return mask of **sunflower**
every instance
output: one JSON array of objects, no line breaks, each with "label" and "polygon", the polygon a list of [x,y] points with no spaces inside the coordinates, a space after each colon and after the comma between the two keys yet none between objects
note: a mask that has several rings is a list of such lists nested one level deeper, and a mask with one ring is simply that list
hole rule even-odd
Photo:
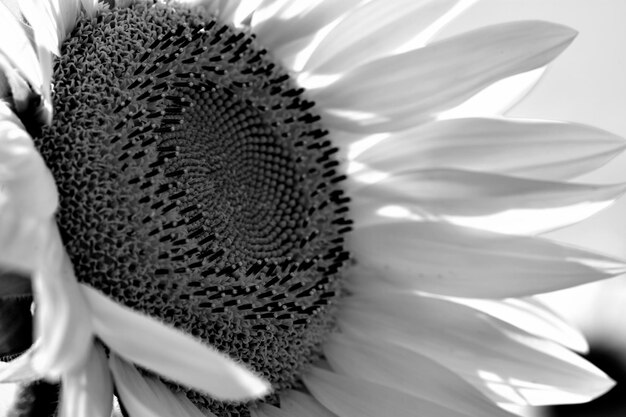
[{"label": "sunflower", "polygon": [[[47,406],[54,414],[56,387],[40,380],[60,384],[59,416],[109,416],[114,396],[127,416],[212,416],[507,416],[512,406],[585,401],[610,389],[613,381],[573,352],[587,349],[583,337],[531,296],[624,273],[624,261],[544,239],[537,234],[580,221],[612,203],[625,189],[623,185],[587,185],[567,181],[599,167],[624,149],[623,140],[603,130],[571,123],[456,116],[464,102],[500,80],[543,68],[574,40],[574,30],[542,21],[507,22],[433,42],[432,35],[468,2],[359,0],[155,1],[3,0],[0,6],[0,180],[0,253],[4,339],[0,380],[23,384],[13,412],[23,416]],[[31,309],[35,334],[30,341]]]}]

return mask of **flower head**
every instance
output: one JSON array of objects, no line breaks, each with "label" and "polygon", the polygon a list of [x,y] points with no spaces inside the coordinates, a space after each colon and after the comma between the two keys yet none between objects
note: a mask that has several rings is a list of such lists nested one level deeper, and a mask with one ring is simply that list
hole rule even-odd
[{"label": "flower head", "polygon": [[[527,296],[621,274],[623,261],[539,238],[534,234],[577,222],[605,207],[625,191],[623,185],[592,186],[565,181],[600,166],[625,147],[621,139],[599,129],[568,123],[491,118],[442,118],[443,114],[498,80],[546,66],[575,38],[573,30],[546,22],[515,22],[492,26],[432,43],[428,30],[464,5],[454,1],[402,1],[392,7],[385,1],[133,1],[100,3],[86,0],[27,1],[0,5],[2,24],[16,40],[0,40],[0,68],[4,77],[0,107],[0,265],[30,278],[2,275],[7,298],[27,295],[30,282],[34,299],[35,337],[31,348],[0,370],[3,381],[61,380],[60,416],[110,415],[113,391],[129,415],[166,415],[396,415],[508,415],[499,405],[540,403],[539,393],[564,402],[585,400],[610,388],[610,379],[568,349],[585,350],[584,339],[541,304]],[[521,217],[525,227],[505,231],[494,218]],[[364,139],[374,143],[359,153],[353,151]]]}]

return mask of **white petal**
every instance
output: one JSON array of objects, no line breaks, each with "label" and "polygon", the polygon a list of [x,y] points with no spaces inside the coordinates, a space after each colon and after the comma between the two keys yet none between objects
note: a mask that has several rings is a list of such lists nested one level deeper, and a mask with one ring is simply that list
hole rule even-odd
[{"label": "white petal", "polygon": [[[485,87],[502,78],[544,66],[564,50],[574,38],[576,32],[563,26],[538,21],[506,23],[487,27],[431,44],[423,48],[373,61],[350,72],[328,87],[310,90],[310,94],[323,109],[326,124],[343,130],[364,131],[371,133],[389,130],[400,130],[429,120],[439,112],[458,105]],[[360,118],[344,116],[350,112],[362,114]]]},{"label": "white petal", "polygon": [[2,3],[0,3],[0,53],[6,59],[27,79],[31,86],[39,91],[42,90],[43,81],[40,64],[36,54],[21,23],[17,21],[12,12]]},{"label": "white petal", "polygon": [[359,339],[335,333],[325,345],[324,353],[332,368],[339,373],[381,384],[416,397],[421,398],[471,416],[507,416],[510,415],[494,404],[474,387],[453,372],[429,358],[407,349],[385,343],[374,337]]},{"label": "white petal", "polygon": [[28,134],[19,120],[4,103],[0,101],[0,211],[10,206],[24,216],[43,218],[51,216],[56,210],[58,203],[58,196],[53,177],[34,145],[32,139]]},{"label": "white petal", "polygon": [[[249,370],[245,365],[236,362],[226,355],[182,332],[153,318],[132,310],[117,303],[91,287],[81,284],[83,293],[88,300],[93,312],[93,320],[95,331],[107,346],[125,359],[193,389],[204,392],[217,399],[238,401],[262,397],[270,391],[270,384]],[[119,332],[126,328],[129,332]]]},{"label": "white petal", "polygon": [[102,347],[98,344],[94,344],[88,359],[83,367],[66,373],[62,379],[62,385],[59,417],[111,417],[113,397],[113,386],[106,355]]},{"label": "white petal", "polygon": [[182,2],[187,4],[196,5],[206,8],[209,12],[217,17],[222,23],[240,27],[242,23],[255,9],[262,0],[217,0],[213,1],[209,0],[183,0]]},{"label": "white petal", "polygon": [[38,116],[48,125],[52,124],[53,110],[51,92],[51,87],[53,72],[52,52],[41,46],[38,49],[39,62],[40,60],[43,80],[42,93],[42,103],[38,111]]},{"label": "white petal", "polygon": [[22,354],[9,362],[0,362],[0,383],[6,383],[37,380],[42,378],[42,375],[32,366],[32,359],[38,345],[33,345],[32,347]]},{"label": "white petal", "polygon": [[[272,49],[272,55],[276,57],[282,64],[286,68],[290,68],[294,73],[298,73],[306,56],[306,51],[310,51],[311,44],[314,40],[313,36],[301,38]],[[301,78],[297,78],[297,83],[306,90],[307,86],[304,82],[301,82]],[[303,75],[299,74],[297,75],[301,77]]]},{"label": "white petal", "polygon": [[600,167],[610,159],[626,149],[626,141],[614,134],[584,125],[547,121],[537,121],[514,119],[469,118],[434,122],[413,130],[399,132],[380,142],[358,155],[357,161],[384,172],[397,172],[412,169],[445,168],[463,169],[513,175],[544,180],[565,180],[588,172]]},{"label": "white petal", "polygon": [[440,31],[453,22],[461,15],[476,4],[480,0],[459,0],[455,6],[438,18],[429,26],[415,36],[403,46],[396,51],[398,53],[407,51],[421,47],[433,42],[433,39],[436,38]]},{"label": "white petal", "polygon": [[41,266],[47,240],[49,239],[49,221],[25,216],[13,208],[6,208],[0,207],[0,265],[5,269],[10,269],[22,272],[31,273]]},{"label": "white petal", "polygon": [[[60,55],[59,47],[62,40],[59,35],[58,30],[61,22],[57,21],[52,14],[52,2],[49,0],[42,2],[36,2],[36,0],[20,0],[20,10],[33,29],[35,41],[37,46],[42,46],[56,55]],[[76,2],[74,0],[69,1]]]},{"label": "white petal", "polygon": [[[544,232],[577,223],[607,207],[626,191],[626,185],[587,185],[533,180],[510,176],[449,169],[411,170],[394,174],[352,192],[354,210],[353,215],[358,224],[360,218],[370,219],[372,213],[387,205],[400,206],[424,215],[429,215],[459,224],[499,232],[525,234]],[[518,224],[510,224],[509,219],[514,219]]]},{"label": "white petal", "polygon": [[3,209],[0,209],[0,265],[5,269],[9,269],[29,273],[35,271],[40,265],[46,243],[48,231],[45,226],[47,222],[40,219],[32,218],[25,216],[13,209]]},{"label": "white petal", "polygon": [[51,10],[53,19],[55,19],[57,23],[57,31],[59,38],[59,47],[75,27],[78,18],[81,11],[81,3],[88,16],[94,16],[97,0],[53,0],[51,3]]},{"label": "white petal", "polygon": [[19,8],[19,4],[18,0],[2,0],[0,3],[7,9],[15,16],[19,19],[20,15]]},{"label": "white petal", "polygon": [[4,56],[0,54],[0,97],[9,102],[14,110],[19,113],[26,111],[38,94],[32,90],[27,81],[12,65]]},{"label": "white petal", "polygon": [[83,364],[91,349],[93,336],[89,310],[78,286],[71,262],[62,243],[55,221],[51,219],[48,225],[51,230],[41,267],[33,275],[33,289],[36,308],[35,313],[35,335],[40,347],[35,353],[33,359],[33,366],[45,375],[58,376]]},{"label": "white petal", "polygon": [[525,296],[569,287],[625,273],[626,264],[620,260],[539,238],[499,234],[442,223],[422,222],[398,222],[357,228],[352,232],[350,246],[357,262],[375,269],[381,278],[401,287],[440,294],[465,297],[498,298]]},{"label": "white petal", "polygon": [[[251,26],[261,45],[270,50],[278,49],[294,41],[307,37],[316,32],[342,15],[362,0],[325,1],[317,0],[275,1],[270,0],[262,3],[254,14]],[[277,25],[280,25],[281,30],[276,30]]]},{"label": "white petal", "polygon": [[98,2],[98,0],[81,0],[81,3],[85,11],[88,16],[92,16],[95,14]]},{"label": "white petal", "polygon": [[306,417],[334,417],[336,416],[311,396],[302,392],[293,390],[289,390],[285,392],[281,392],[281,408],[286,412],[293,416]]},{"label": "white petal", "polygon": [[535,86],[539,83],[546,71],[546,67],[542,67],[528,72],[511,76],[494,83],[481,91],[463,103],[456,107],[440,114],[438,118],[457,118],[480,117],[489,117],[503,114],[526,97]]},{"label": "white petal", "polygon": [[34,0],[20,0],[20,8],[22,13],[33,29],[36,43],[38,48],[42,47],[56,55],[60,55],[59,47],[65,39],[69,33],[73,30],[80,11],[81,1],[88,12],[93,12],[93,0],[49,0],[42,2]]},{"label": "white petal", "polygon": [[123,405],[131,417],[216,417],[209,412],[202,413],[183,394],[175,394],[161,382],[154,378],[142,376],[133,365],[126,362],[114,354],[110,354],[109,365],[114,378],[117,391]]},{"label": "white petal", "polygon": [[304,383],[314,396],[325,406],[339,417],[378,417],[382,416],[395,417],[404,417],[413,415],[445,417],[469,417],[469,414],[457,412],[445,407],[412,396],[400,391],[364,380],[340,375],[315,367],[303,376]]},{"label": "white petal", "polygon": [[[249,24],[254,13],[257,9],[262,1],[263,0],[242,0],[244,1],[239,1],[237,7],[233,10],[231,19],[232,23],[235,27],[240,27]],[[231,4],[238,2],[230,2]]]},{"label": "white petal", "polygon": [[340,73],[387,55],[391,55],[396,50],[414,37],[457,4],[459,0],[397,0],[392,4],[385,0],[374,0],[363,4],[348,13],[322,40],[315,48],[303,70],[321,73]]},{"label": "white petal", "polygon": [[408,348],[433,359],[454,371],[496,401],[535,405],[556,402],[583,402],[602,394],[613,386],[613,381],[592,365],[562,346],[530,335],[505,323],[465,306],[444,300],[410,294],[395,294],[387,293],[347,299],[340,315],[339,323],[342,330],[368,340],[373,338]]},{"label": "white petal", "polygon": [[484,312],[500,319],[538,337],[553,341],[579,352],[586,353],[589,347],[582,333],[567,322],[539,300],[533,298],[521,299],[490,300],[480,299],[456,298],[454,301]]}]

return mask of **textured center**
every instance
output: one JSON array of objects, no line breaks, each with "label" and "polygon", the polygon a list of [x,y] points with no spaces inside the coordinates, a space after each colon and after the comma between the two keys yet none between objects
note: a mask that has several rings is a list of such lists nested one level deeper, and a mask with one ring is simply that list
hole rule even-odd
[{"label": "textured center", "polygon": [[[347,202],[333,147],[313,110],[313,103],[305,99],[283,70],[256,47],[252,38],[192,12],[163,5],[144,4],[100,14],[96,20],[81,19],[64,46],[54,74],[55,122],[35,140],[57,181],[61,200],[58,222],[79,280],[91,284],[126,305],[155,316],[202,339],[261,372],[280,390],[295,385],[303,369],[320,355],[320,344],[333,326],[333,311],[342,292],[341,273],[348,256],[343,237],[350,229]],[[243,414],[243,408],[216,403],[190,392],[192,400],[220,415]]]}]

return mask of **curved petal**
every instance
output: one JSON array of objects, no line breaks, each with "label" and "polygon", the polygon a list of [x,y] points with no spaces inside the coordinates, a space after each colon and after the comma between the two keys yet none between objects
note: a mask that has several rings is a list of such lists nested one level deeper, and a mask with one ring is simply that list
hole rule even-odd
[{"label": "curved petal", "polygon": [[50,231],[48,226],[49,220],[44,220],[37,218],[32,218],[23,214],[12,208],[5,208],[0,205],[0,265],[5,269],[9,269],[27,273],[33,273],[41,264],[45,249],[46,242],[48,241]]},{"label": "curved petal", "polygon": [[81,0],[81,5],[82,3],[83,8],[88,16],[93,16],[95,13],[97,8],[98,2],[98,0]]},{"label": "curved petal", "polygon": [[[283,48],[290,43],[311,35],[341,16],[348,10],[363,0],[326,1],[320,0],[307,0],[285,1],[266,0],[258,8],[253,15],[251,26],[261,45],[271,50],[275,50]],[[278,24],[282,30],[275,30]]]},{"label": "curved petal", "polygon": [[[526,234],[544,232],[577,223],[607,207],[626,191],[626,185],[592,185],[542,181],[501,175],[450,169],[411,170],[393,174],[371,185],[363,187],[352,192],[354,210],[353,215],[356,220],[370,218],[372,213],[385,206],[401,206],[421,214],[431,215],[455,223],[498,232]],[[517,222],[512,225],[511,218]]]},{"label": "curved petal", "polygon": [[481,117],[490,117],[496,115],[502,115],[526,97],[541,80],[546,71],[547,67],[543,67],[537,69],[505,78],[492,84],[458,106],[439,114],[439,118],[456,118]]},{"label": "curved petal", "polygon": [[[36,53],[38,58],[38,68],[41,74],[42,81],[41,85],[34,85],[39,88],[43,97],[42,103],[38,111],[44,123],[51,124],[53,110],[52,110],[51,87],[53,67],[51,54],[60,55],[59,47],[75,26],[80,10],[81,0],[48,0],[40,3],[33,0],[22,0],[20,4],[20,10],[32,28]],[[89,12],[88,0],[84,0],[85,8]]]},{"label": "curved petal", "polygon": [[30,108],[35,101],[38,94],[33,91],[27,81],[9,62],[4,56],[0,54],[0,99],[7,102],[17,113],[22,113],[30,109]]},{"label": "curved petal", "polygon": [[[383,58],[364,65],[346,74],[328,87],[310,90],[310,94],[322,107],[326,123],[341,130],[376,132],[404,129],[431,119],[439,112],[454,107],[497,80],[544,66],[561,53],[573,40],[576,32],[563,26],[539,21],[527,22],[514,22],[491,26],[433,43],[423,48]],[[359,113],[359,118],[345,115],[350,113]]]},{"label": "curved petal", "polygon": [[0,211],[4,211],[6,206],[11,206],[22,215],[43,218],[52,216],[58,205],[58,195],[53,177],[34,145],[32,139],[25,130],[22,124],[5,103],[0,101]]},{"label": "curved petal", "polygon": [[352,232],[350,246],[360,264],[374,268],[381,278],[401,287],[432,293],[464,297],[499,298],[524,296],[561,289],[621,274],[626,271],[626,262],[539,238],[499,234],[442,223],[422,222],[398,222],[357,228]]},{"label": "curved petal", "polygon": [[183,395],[174,393],[157,379],[141,375],[133,365],[126,362],[114,354],[110,354],[109,364],[121,402],[131,417],[215,417],[211,412],[202,413]]},{"label": "curved petal", "polygon": [[[80,11],[81,0],[47,0],[43,2],[32,0],[20,0],[20,10],[33,29],[37,46],[42,46],[47,50],[58,56],[60,52],[59,48],[61,44],[74,27]],[[89,1],[84,1],[87,10],[89,6]]]},{"label": "curved petal", "polygon": [[15,15],[4,4],[0,2],[0,54],[27,80],[31,87],[41,92],[44,84],[40,63],[27,35],[21,23],[17,21]]},{"label": "curved petal", "polygon": [[[270,384],[244,366],[236,362],[224,354],[184,333],[143,314],[134,311],[117,303],[91,287],[81,284],[82,292],[91,306],[95,331],[105,344],[123,358],[191,388],[204,392],[217,399],[237,401],[263,397],[271,390]],[[129,333],[119,331],[127,328]]]},{"label": "curved petal", "polygon": [[411,415],[416,415],[446,417],[470,417],[470,414],[458,412],[443,406],[426,401],[397,390],[365,380],[337,374],[318,368],[313,367],[310,371],[303,376],[304,383],[315,397],[319,401],[339,417],[378,417],[383,416],[396,417],[405,417]]},{"label": "curved petal", "polygon": [[404,348],[383,342],[375,337],[370,337],[366,340],[360,340],[346,335],[334,334],[324,346],[324,353],[332,368],[339,373],[377,383],[435,403],[472,416],[493,416],[503,417],[511,415],[497,406],[470,384],[453,372],[429,358]]},{"label": "curved petal", "polygon": [[387,0],[374,0],[362,4],[344,17],[321,41],[312,53],[303,70],[327,74],[340,73],[384,56],[390,55],[456,5],[460,0],[398,0],[394,2],[392,8]]},{"label": "curved petal", "polygon": [[482,311],[507,323],[515,326],[529,333],[544,339],[551,340],[568,348],[585,354],[589,348],[584,336],[580,331],[571,325],[540,301],[533,298],[496,300],[459,298],[454,298],[455,302],[469,306],[477,310]]},{"label": "curved petal", "polygon": [[62,387],[59,417],[111,417],[113,397],[113,386],[106,355],[103,348],[98,344],[94,344],[84,366],[65,374],[62,379]]},{"label": "curved petal", "polygon": [[286,412],[293,416],[306,417],[336,417],[335,415],[311,396],[302,392],[293,390],[289,390],[281,394],[281,407]]},{"label": "curved petal", "polygon": [[37,269],[33,275],[33,287],[36,306],[35,315],[35,328],[36,342],[40,344],[40,348],[35,351],[33,359],[33,366],[45,375],[56,377],[77,367],[83,365],[90,351],[93,340],[92,327],[88,308],[78,286],[71,262],[66,252],[55,222],[52,218],[47,226],[50,230],[50,238],[46,247],[41,267]]},{"label": "curved petal", "polygon": [[618,136],[602,130],[580,124],[516,119],[478,118],[468,118],[437,121],[415,129],[394,134],[359,154],[355,160],[382,172],[397,172],[414,169],[451,168],[505,174],[543,180],[565,180],[591,171],[602,166],[610,159],[626,149],[626,141]]},{"label": "curved petal", "polygon": [[567,349],[555,343],[532,336],[497,319],[489,317],[478,311],[450,301],[411,294],[397,294],[387,293],[347,299],[339,317],[339,324],[342,330],[367,341],[373,337],[412,350],[435,360],[461,376],[495,401],[525,405],[537,405],[549,402],[583,402],[602,394],[613,386],[613,382],[598,369]]},{"label": "curved petal", "polygon": [[247,1],[242,1],[237,2],[233,1],[229,1],[230,4],[234,4],[238,3],[230,15],[230,20],[235,27],[240,27],[249,24],[254,13],[257,9],[262,1],[263,0],[251,0]]},{"label": "curved petal", "polygon": [[210,0],[183,0],[182,2],[187,4],[196,5],[204,7],[219,19],[223,23],[235,26],[240,27],[243,23],[257,7],[258,7],[262,0],[254,0],[250,1],[242,0],[218,0],[214,1]]},{"label": "curved petal", "polygon": [[33,361],[33,356],[38,348],[35,344],[32,347],[21,355],[9,362],[0,362],[0,383],[7,383],[40,380],[44,376],[33,367],[32,359]]}]

